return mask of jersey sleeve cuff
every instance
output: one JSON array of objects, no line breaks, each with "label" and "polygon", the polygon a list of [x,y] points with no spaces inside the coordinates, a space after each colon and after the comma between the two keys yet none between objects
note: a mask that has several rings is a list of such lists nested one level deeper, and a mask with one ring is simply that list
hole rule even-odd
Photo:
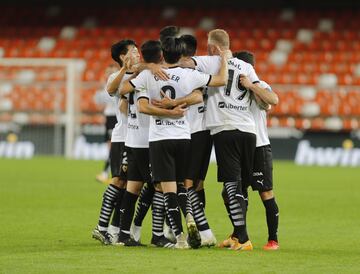
[{"label": "jersey sleeve cuff", "polygon": [[132,81],[130,80],[129,82],[132,86],[134,89],[136,87]]},{"label": "jersey sleeve cuff", "polygon": [[137,100],[144,99],[150,100],[148,99],[150,98],[145,96],[141,96],[137,98]]},{"label": "jersey sleeve cuff", "polygon": [[191,57],[191,58],[193,61],[195,65],[195,68],[197,66],[197,62],[196,62],[195,58]]},{"label": "jersey sleeve cuff", "polygon": [[207,87],[211,81],[212,77],[212,75],[209,75],[209,79],[206,85]]}]

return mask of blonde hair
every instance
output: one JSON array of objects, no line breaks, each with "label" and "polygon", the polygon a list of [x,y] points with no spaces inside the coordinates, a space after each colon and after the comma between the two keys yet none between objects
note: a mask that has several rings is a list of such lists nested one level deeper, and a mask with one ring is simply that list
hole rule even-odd
[{"label": "blonde hair", "polygon": [[221,29],[213,29],[215,30],[211,30],[208,34],[208,42],[209,44],[213,44],[219,46],[219,47],[228,49],[230,46],[230,41],[228,33],[225,30]]}]

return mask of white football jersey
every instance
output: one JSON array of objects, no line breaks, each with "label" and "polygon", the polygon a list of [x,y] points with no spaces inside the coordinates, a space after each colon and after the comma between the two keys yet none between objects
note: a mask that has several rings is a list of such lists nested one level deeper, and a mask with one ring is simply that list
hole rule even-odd
[{"label": "white football jersey", "polygon": [[[211,134],[215,134],[224,130],[235,129],[242,131],[256,134],[255,123],[253,115],[250,109],[250,92],[241,86],[239,80],[241,75],[246,75],[254,83],[259,82],[259,79],[251,65],[243,61],[236,58],[232,58],[228,60],[229,77],[227,85],[220,87],[208,87],[208,96],[205,117],[206,128],[211,130]],[[221,66],[221,60],[220,56],[199,56],[192,59],[196,62],[196,68],[204,73],[213,74],[217,74]]]},{"label": "white football jersey", "polygon": [[[127,115],[124,114],[120,112],[119,103],[120,105],[120,99],[119,95],[116,95],[112,97],[117,107],[116,110],[117,123],[114,128],[112,132],[111,142],[125,142],[126,137],[127,133]],[[113,72],[109,77],[107,83],[109,83],[120,73],[118,72]],[[126,73],[123,78],[122,81],[123,82],[131,77],[132,73]]]},{"label": "white football jersey", "polygon": [[137,101],[139,93],[135,92],[131,92],[128,96],[128,112],[127,131],[127,135],[125,143],[126,146],[134,148],[149,148],[149,127],[150,117],[147,115],[139,112],[137,106]]},{"label": "white football jersey", "polygon": [[[270,144],[270,141],[268,136],[267,125],[267,115],[265,110],[261,109],[258,105],[254,99],[251,105],[250,109],[254,116],[256,128],[256,136],[257,134],[256,143],[256,147],[264,146]],[[270,86],[265,82],[264,81],[260,81],[260,86],[265,89],[266,89],[270,92],[272,92],[272,90]]]},{"label": "white football jersey", "polygon": [[[176,67],[172,67],[165,70],[171,79],[166,81],[162,81],[152,74],[149,70],[145,70],[139,74],[136,78],[130,81],[130,82],[139,93],[138,98],[145,97],[149,99],[151,104],[151,99],[161,99],[161,90],[167,94],[172,99],[184,97],[196,89],[207,85],[211,79],[211,75],[205,74],[195,70]],[[186,116],[178,119],[176,119],[169,117],[164,117],[150,116],[149,141],[154,141],[172,139],[190,139],[190,127]]]},{"label": "white football jersey", "polygon": [[207,130],[206,129],[204,117],[205,107],[205,100],[207,90],[204,87],[203,93],[204,101],[200,103],[193,105],[189,106],[189,110],[187,112],[187,118],[190,124],[190,128],[191,134],[201,131]]}]

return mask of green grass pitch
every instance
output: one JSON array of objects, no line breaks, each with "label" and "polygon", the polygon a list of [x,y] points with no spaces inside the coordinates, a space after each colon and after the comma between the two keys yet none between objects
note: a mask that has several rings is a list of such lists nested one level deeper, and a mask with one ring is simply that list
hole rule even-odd
[{"label": "green grass pitch", "polygon": [[[31,160],[0,160],[0,273],[178,273],[360,273],[360,168],[340,168],[300,167],[288,162],[274,162],[275,191],[280,210],[280,220],[279,237],[281,248],[278,252],[265,252],[261,248],[266,241],[267,233],[263,206],[256,192],[250,193],[250,204],[248,216],[248,231],[255,248],[252,252],[237,252],[215,248],[205,248],[197,250],[167,250],[150,247],[138,248],[103,246],[91,238],[91,232],[97,221],[101,199],[105,186],[95,182],[94,177],[102,166],[102,162],[82,161],[69,161],[59,158],[39,158]],[[220,197],[221,185],[216,182],[216,169],[213,164],[209,170],[206,185],[207,204],[206,211],[209,222],[218,240],[223,240],[232,230]],[[150,213],[144,222],[142,242],[148,244],[150,240]]]}]

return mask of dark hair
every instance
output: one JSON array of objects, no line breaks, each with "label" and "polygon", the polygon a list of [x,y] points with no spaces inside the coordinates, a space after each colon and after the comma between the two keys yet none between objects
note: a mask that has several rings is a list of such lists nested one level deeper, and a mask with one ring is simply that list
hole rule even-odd
[{"label": "dark hair", "polygon": [[153,40],[149,40],[142,44],[141,48],[141,52],[144,60],[146,63],[159,63],[161,60],[161,55],[162,51],[161,49],[161,45],[160,41]]},{"label": "dark hair", "polygon": [[239,52],[232,53],[234,57],[239,59],[243,61],[252,65],[253,67],[255,64],[255,58],[253,53],[246,51],[239,51]]},{"label": "dark hair", "polygon": [[181,40],[180,38],[168,37],[167,37],[162,44],[162,48],[164,60],[169,64],[173,64],[178,62],[182,55],[184,51],[184,44]]},{"label": "dark hair", "polygon": [[166,38],[169,37],[176,37],[178,35],[179,31],[179,27],[175,26],[166,26],[160,30],[160,42],[163,43]]},{"label": "dark hair", "polygon": [[135,42],[132,40],[128,39],[124,39],[116,43],[111,46],[111,55],[112,59],[118,63],[121,67],[123,65],[122,61],[119,56],[127,54],[129,45],[137,46]]},{"label": "dark hair", "polygon": [[196,38],[193,35],[187,34],[180,36],[181,41],[184,43],[184,49],[183,56],[187,57],[191,57],[194,56],[197,48],[197,42]]}]

